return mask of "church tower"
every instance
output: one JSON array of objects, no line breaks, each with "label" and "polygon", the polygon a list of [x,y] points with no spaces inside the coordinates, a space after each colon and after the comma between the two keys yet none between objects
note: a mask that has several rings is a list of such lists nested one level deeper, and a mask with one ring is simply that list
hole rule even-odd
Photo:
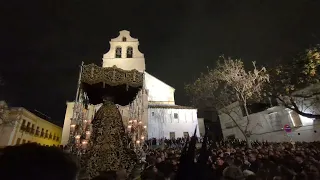
[{"label": "church tower", "polygon": [[130,36],[130,32],[126,30],[122,30],[117,38],[111,39],[110,44],[110,51],[103,55],[103,67],[111,67],[116,66],[124,70],[130,70],[135,69],[139,71],[140,72],[144,72],[145,70],[145,63],[144,54],[141,53],[138,48],[139,44],[139,43],[138,39],[133,38]]}]

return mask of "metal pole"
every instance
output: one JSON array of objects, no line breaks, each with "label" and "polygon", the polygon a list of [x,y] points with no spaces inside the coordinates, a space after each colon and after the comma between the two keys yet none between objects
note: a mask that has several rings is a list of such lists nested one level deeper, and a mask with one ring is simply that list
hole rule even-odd
[{"label": "metal pole", "polygon": [[81,80],[82,72],[84,63],[83,60],[80,67],[79,76],[77,87],[77,90],[75,100],[75,102],[78,102],[79,98],[80,88],[81,84]]}]

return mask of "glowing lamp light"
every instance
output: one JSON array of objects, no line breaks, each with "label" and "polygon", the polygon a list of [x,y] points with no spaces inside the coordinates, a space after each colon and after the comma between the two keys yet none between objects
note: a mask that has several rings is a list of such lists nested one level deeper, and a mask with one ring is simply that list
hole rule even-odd
[{"label": "glowing lamp light", "polygon": [[84,120],[84,123],[87,123],[87,120]]},{"label": "glowing lamp light", "polygon": [[135,142],[138,144],[140,144],[140,141],[138,140]]},{"label": "glowing lamp light", "polygon": [[130,125],[128,125],[128,129],[131,129],[132,126]]},{"label": "glowing lamp light", "polygon": [[79,139],[80,139],[80,135],[78,135],[74,138]]},{"label": "glowing lamp light", "polygon": [[142,135],[141,140],[144,140],[144,136],[143,137]]},{"label": "glowing lamp light", "polygon": [[139,121],[139,124],[142,124],[142,121]]},{"label": "glowing lamp light", "polygon": [[92,133],[90,131],[86,131],[86,135],[87,133],[88,135]]},{"label": "glowing lamp light", "polygon": [[87,144],[88,142],[84,140],[83,142],[82,140],[82,144]]},{"label": "glowing lamp light", "polygon": [[73,124],[71,126],[72,128],[76,128],[74,127],[77,125]]},{"label": "glowing lamp light", "polygon": [[144,129],[148,128],[146,127],[148,126],[143,126]]},{"label": "glowing lamp light", "polygon": [[136,121],[138,120],[133,120],[134,123],[138,122]]},{"label": "glowing lamp light", "polygon": [[129,123],[132,123],[132,120],[129,120]]}]

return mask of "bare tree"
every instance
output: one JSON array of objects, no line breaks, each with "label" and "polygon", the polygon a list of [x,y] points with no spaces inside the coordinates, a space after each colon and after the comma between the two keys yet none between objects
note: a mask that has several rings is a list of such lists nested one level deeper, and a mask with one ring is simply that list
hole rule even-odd
[{"label": "bare tree", "polygon": [[[208,73],[204,74],[192,84],[187,84],[185,87],[187,93],[191,98],[193,103],[212,102],[215,106],[221,112],[228,115],[230,118],[239,129],[246,139],[250,147],[249,138],[253,132],[247,128],[250,126],[250,119],[248,109],[248,104],[262,99],[263,87],[269,80],[269,76],[264,67],[258,69],[254,61],[252,71],[246,71],[243,62],[239,59],[224,58],[222,55],[222,60],[218,62],[216,68],[208,71]],[[246,118],[245,125],[239,124],[239,122],[243,120],[242,114],[238,114],[240,106],[230,108],[230,104],[237,102],[244,108]]]}]

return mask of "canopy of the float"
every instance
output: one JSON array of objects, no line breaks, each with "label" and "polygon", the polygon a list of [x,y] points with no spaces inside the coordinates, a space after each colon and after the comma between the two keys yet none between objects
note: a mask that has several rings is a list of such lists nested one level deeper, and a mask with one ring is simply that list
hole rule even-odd
[{"label": "canopy of the float", "polygon": [[139,91],[143,86],[143,73],[136,70],[131,70],[129,71],[118,68],[116,66],[110,67],[100,67],[94,64],[87,64],[89,65],[84,65],[82,70],[81,77],[81,87],[87,94],[89,98],[89,104],[99,104],[103,102],[103,97],[105,96],[114,97],[114,103],[121,105],[126,105],[133,101]]}]

